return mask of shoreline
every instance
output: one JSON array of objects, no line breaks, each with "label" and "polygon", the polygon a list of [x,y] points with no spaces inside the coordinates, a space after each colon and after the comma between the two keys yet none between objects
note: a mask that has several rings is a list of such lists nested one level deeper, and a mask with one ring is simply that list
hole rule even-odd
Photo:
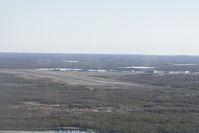
[{"label": "shoreline", "polygon": [[97,131],[92,129],[87,129],[76,127],[49,127],[47,128],[29,128],[31,129],[25,128],[10,129],[0,129],[0,133],[2,133],[6,131],[7,132],[20,131],[27,132],[31,131],[29,132],[36,131],[61,131],[59,130],[64,131],[84,131],[93,133],[97,133]]}]

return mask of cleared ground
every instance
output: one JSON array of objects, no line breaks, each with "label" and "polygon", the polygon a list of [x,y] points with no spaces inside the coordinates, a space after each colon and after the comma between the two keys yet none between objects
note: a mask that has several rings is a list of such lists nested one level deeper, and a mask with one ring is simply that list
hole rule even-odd
[{"label": "cleared ground", "polygon": [[132,83],[124,82],[120,82],[117,80],[113,79],[109,79],[101,77],[94,77],[94,75],[107,75],[111,76],[118,75],[123,75],[128,73],[122,73],[104,72],[66,72],[46,71],[42,71],[31,69],[1,69],[0,72],[5,73],[9,73],[14,74],[20,77],[37,79],[38,78],[48,78],[54,80],[52,81],[63,82],[68,84],[79,85],[96,85],[115,86],[141,86],[141,84]]}]

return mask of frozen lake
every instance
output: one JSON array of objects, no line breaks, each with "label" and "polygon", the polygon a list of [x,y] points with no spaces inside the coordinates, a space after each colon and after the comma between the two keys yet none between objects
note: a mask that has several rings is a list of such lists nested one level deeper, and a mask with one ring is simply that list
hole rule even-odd
[{"label": "frozen lake", "polygon": [[14,83],[0,83],[0,86],[5,87],[14,87],[19,85],[15,83]]},{"label": "frozen lake", "polygon": [[76,130],[65,130],[63,131],[0,131],[0,133],[95,133],[93,132],[82,131]]}]

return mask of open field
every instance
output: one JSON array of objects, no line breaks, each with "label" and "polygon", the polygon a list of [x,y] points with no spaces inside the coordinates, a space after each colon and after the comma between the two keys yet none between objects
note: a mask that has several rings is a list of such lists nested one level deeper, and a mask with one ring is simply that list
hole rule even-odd
[{"label": "open field", "polygon": [[[0,69],[0,130],[41,130],[72,129],[87,129],[97,131],[101,133],[199,133],[199,75],[179,74],[175,75],[165,74],[138,74],[130,72],[71,72],[49,71],[40,71],[30,67],[18,69],[17,67],[8,69]],[[179,62],[179,64],[189,64],[194,62]],[[65,62],[68,63],[79,63],[73,61]],[[79,58],[66,60],[81,60]],[[185,68],[181,65],[174,65],[176,66]],[[92,64],[86,64],[89,66]]]}]

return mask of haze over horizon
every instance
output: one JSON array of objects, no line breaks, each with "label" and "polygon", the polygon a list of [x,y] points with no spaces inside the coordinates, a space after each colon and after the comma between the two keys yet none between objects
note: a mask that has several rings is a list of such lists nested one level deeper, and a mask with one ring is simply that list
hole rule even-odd
[{"label": "haze over horizon", "polygon": [[198,36],[199,32],[199,1],[193,0],[171,0],[163,1],[153,0],[149,1],[145,0],[141,0],[137,1],[133,0],[103,0],[99,1],[95,0],[41,0],[0,0],[0,52],[12,52],[35,53],[70,53],[115,54],[123,54],[168,55],[198,55],[199,45],[199,40]]}]

